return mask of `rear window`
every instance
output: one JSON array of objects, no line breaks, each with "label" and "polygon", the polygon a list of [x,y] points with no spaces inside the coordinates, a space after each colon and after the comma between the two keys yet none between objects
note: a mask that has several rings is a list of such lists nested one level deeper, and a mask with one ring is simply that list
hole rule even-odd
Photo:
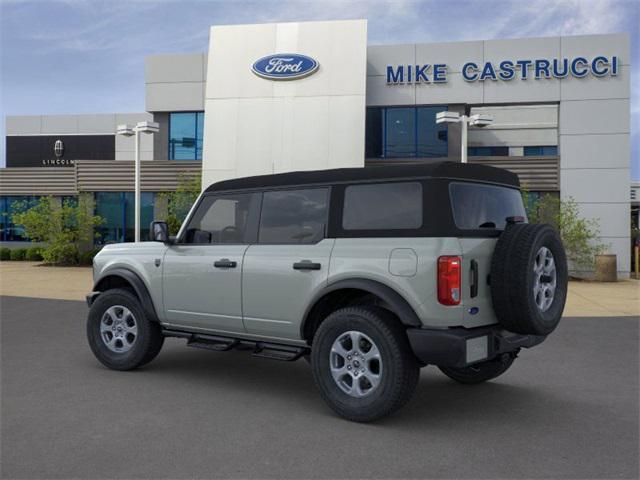
[{"label": "rear window", "polygon": [[456,226],[460,229],[468,230],[485,229],[504,229],[506,225],[506,218],[512,216],[521,216],[527,218],[519,190],[505,187],[468,183],[459,183],[455,182],[450,184],[450,193],[454,219]]},{"label": "rear window", "polygon": [[348,186],[345,190],[343,217],[343,230],[377,230],[416,229],[421,227],[423,222],[422,202],[422,185],[416,182],[369,184]]}]

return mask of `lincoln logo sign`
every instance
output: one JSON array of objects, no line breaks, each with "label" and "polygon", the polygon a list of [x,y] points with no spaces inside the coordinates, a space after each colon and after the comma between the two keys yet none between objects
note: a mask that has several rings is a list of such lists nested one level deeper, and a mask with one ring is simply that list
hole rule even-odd
[{"label": "lincoln logo sign", "polygon": [[307,56],[298,54],[276,54],[263,57],[257,60],[252,67],[252,71],[258,76],[266,79],[275,80],[293,80],[306,77],[316,72],[319,66],[317,61]]},{"label": "lincoln logo sign", "polygon": [[55,155],[58,159],[62,157],[64,153],[64,146],[63,141],[59,139],[55,141],[54,146],[54,153]]},{"label": "lincoln logo sign", "polygon": [[[619,74],[620,60],[618,56],[596,56],[592,58],[579,57],[549,59],[523,59],[481,63],[467,62],[462,65],[461,72],[463,79],[468,82],[485,81],[509,81],[515,79],[525,80],[530,79],[557,79],[569,77],[582,78],[589,76],[600,77],[614,77]],[[388,65],[386,69],[386,84],[434,84],[447,82],[447,63],[433,64],[401,65]]]}]

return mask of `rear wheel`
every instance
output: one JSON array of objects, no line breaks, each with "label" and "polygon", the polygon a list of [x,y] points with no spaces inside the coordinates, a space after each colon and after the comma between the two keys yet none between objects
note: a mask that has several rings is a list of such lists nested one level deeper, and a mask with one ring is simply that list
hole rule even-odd
[{"label": "rear wheel", "polygon": [[164,340],[159,324],[148,319],[138,299],[129,290],[119,289],[113,289],[105,292],[98,296],[91,307],[87,321],[87,336],[90,347],[97,359],[107,367],[117,370],[130,370],[144,365],[154,359],[161,350]]},{"label": "rear wheel", "polygon": [[513,363],[517,355],[517,352],[509,352],[501,355],[494,359],[466,367],[459,368],[445,367],[438,367],[448,377],[460,383],[467,384],[475,384],[484,382],[495,378],[501,375],[507,371]]},{"label": "rear wheel", "polygon": [[405,404],[411,396],[419,379],[419,365],[413,356],[403,327],[391,313],[381,308],[364,306],[344,308],[332,313],[320,326],[314,337],[311,356],[311,365],[316,383],[324,400],[337,413],[347,419],[360,422],[369,422],[390,414]]}]

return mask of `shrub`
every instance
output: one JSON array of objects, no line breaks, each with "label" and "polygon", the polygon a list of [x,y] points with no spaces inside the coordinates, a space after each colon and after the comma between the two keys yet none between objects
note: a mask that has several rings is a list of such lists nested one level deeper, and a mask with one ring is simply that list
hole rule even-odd
[{"label": "shrub", "polygon": [[42,248],[40,247],[31,247],[27,249],[26,256],[26,260],[31,261],[41,261],[42,259],[42,252],[41,254]]},{"label": "shrub", "polygon": [[16,248],[11,250],[10,255],[10,259],[13,261],[20,261],[25,260],[27,249],[25,248]]},{"label": "shrub", "polygon": [[528,211],[529,221],[533,223],[548,223],[558,229],[569,261],[573,264],[573,268],[591,270],[594,265],[595,255],[602,253],[607,247],[599,241],[599,223],[597,219],[587,219],[581,218],[578,206],[572,198],[561,199],[551,195],[545,195],[533,203],[532,208]]},{"label": "shrub", "polygon": [[0,261],[5,261],[10,260],[11,252],[11,250],[7,247],[0,247]]},{"label": "shrub", "polygon": [[55,265],[74,265],[79,263],[79,252],[77,246],[74,244],[59,244],[55,243],[50,245],[44,249],[43,248],[42,254],[44,262]]},{"label": "shrub", "polygon": [[91,265],[93,264],[93,260],[95,256],[101,249],[101,247],[97,247],[91,250],[80,254],[80,263],[84,265]]},{"label": "shrub", "polygon": [[41,251],[43,259],[46,263],[67,265],[78,263],[80,245],[94,239],[94,228],[103,223],[102,218],[93,214],[93,199],[86,195],[80,195],[77,200],[64,200],[61,206],[55,202],[52,197],[41,197],[38,203],[30,208],[26,204],[17,206],[12,216],[12,220],[15,224],[23,226],[27,237],[35,241],[47,242]]}]

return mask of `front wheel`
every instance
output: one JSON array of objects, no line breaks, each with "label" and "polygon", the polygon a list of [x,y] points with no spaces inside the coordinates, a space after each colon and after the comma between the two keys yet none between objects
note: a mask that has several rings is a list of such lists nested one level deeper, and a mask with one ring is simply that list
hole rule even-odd
[{"label": "front wheel", "polygon": [[121,289],[113,289],[100,294],[91,307],[87,321],[87,336],[90,347],[97,359],[107,367],[117,370],[130,370],[144,365],[154,359],[161,350],[164,340],[160,327],[157,323],[148,319],[137,297],[127,290]]},{"label": "front wheel", "polygon": [[484,382],[495,378],[501,375],[507,371],[513,363],[517,355],[517,351],[503,354],[494,359],[469,366],[460,368],[446,367],[438,367],[448,377],[462,384],[475,384]]},{"label": "front wheel", "polygon": [[311,365],[315,381],[325,402],[339,415],[352,421],[369,422],[390,414],[405,404],[411,397],[419,378],[419,366],[413,355],[405,332],[401,324],[390,312],[378,307],[349,307],[334,311],[319,327],[312,344]]}]

